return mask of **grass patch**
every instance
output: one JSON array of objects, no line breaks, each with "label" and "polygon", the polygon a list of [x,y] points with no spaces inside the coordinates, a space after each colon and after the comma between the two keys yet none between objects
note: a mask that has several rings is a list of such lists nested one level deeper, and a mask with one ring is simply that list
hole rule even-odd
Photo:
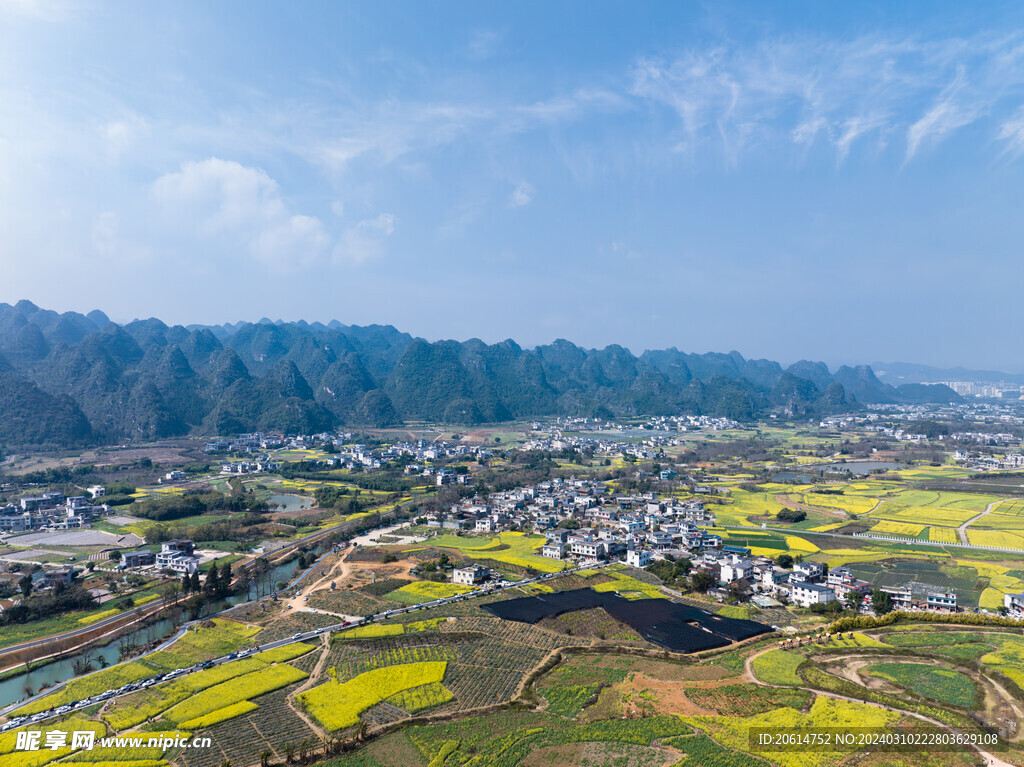
[{"label": "grass patch", "polygon": [[755,657],[752,662],[752,669],[755,675],[762,681],[771,684],[796,686],[803,683],[797,672],[798,668],[807,660],[801,655],[784,650],[771,650]]}]

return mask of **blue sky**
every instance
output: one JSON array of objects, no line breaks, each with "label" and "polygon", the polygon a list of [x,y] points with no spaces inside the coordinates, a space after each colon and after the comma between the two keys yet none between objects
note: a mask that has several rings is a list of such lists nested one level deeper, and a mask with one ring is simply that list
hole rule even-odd
[{"label": "blue sky", "polygon": [[527,346],[563,337],[588,346],[739,351],[747,356],[857,363],[881,359],[1024,370],[1024,336],[1017,331],[1024,272],[1024,7],[1019,4],[911,3],[661,3],[585,2],[161,3],[0,0],[0,301],[26,298],[56,310],[101,308],[116,319],[152,316],[185,324],[275,318],[390,324],[426,338],[514,339]]}]

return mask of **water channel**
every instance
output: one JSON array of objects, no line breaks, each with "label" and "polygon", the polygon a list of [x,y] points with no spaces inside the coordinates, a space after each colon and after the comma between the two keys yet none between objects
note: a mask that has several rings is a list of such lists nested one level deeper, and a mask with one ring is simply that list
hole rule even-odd
[{"label": "water channel", "polygon": [[[75,677],[74,666],[86,653],[76,653],[23,674],[0,681],[0,709],[25,697],[27,687],[34,692]],[[120,647],[127,641],[131,645],[147,644],[172,636],[180,625],[176,626],[168,619],[164,619],[130,633],[126,639],[121,638],[112,640],[106,645],[90,648],[88,654],[97,669],[101,658],[110,666],[120,663]],[[256,597],[254,585],[248,594],[244,592],[204,605],[202,616],[212,615]],[[275,590],[280,582],[291,583],[298,568],[298,558],[273,568],[269,582]]]}]

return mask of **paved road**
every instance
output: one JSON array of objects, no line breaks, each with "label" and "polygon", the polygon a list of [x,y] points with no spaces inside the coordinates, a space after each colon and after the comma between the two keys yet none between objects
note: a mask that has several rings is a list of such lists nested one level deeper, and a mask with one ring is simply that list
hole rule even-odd
[{"label": "paved road", "polygon": [[986,509],[976,516],[968,520],[957,528],[957,530],[960,540],[963,545],[970,545],[967,533],[967,527],[992,512],[994,507],[1006,499],[1000,499],[987,505]]},{"label": "paved road", "polygon": [[[966,543],[952,543],[918,540],[907,538],[873,536],[869,534],[858,535],[806,530],[794,528],[770,527],[759,527],[731,525],[715,525],[719,528],[751,532],[761,530],[765,530],[783,533],[788,535],[805,536],[815,536],[835,538],[847,538],[860,541],[876,541],[880,543],[892,543],[927,546],[942,548],[952,547],[1003,553],[1007,552],[1024,554],[1024,550],[1009,548],[988,547]],[[984,515],[983,513],[974,519]]]},{"label": "paved road", "polygon": [[[56,640],[76,637],[85,635],[106,627],[112,627],[119,621],[123,621],[126,613],[121,614],[96,622],[86,627],[36,640],[0,648],[0,656],[24,650],[49,644]],[[277,556],[292,549],[309,543],[338,531],[348,523],[343,522],[338,525],[305,536],[274,551],[259,555],[237,567],[236,573],[248,569],[257,561],[266,557]],[[148,614],[155,608],[165,606],[166,600],[161,596],[159,599],[150,602],[140,607]],[[382,515],[392,512],[383,512]],[[305,577],[305,572],[300,578]]]},{"label": "paved road", "polygon": [[[147,680],[142,680],[115,690],[108,691],[59,709],[43,712],[21,719],[12,720],[0,728],[0,732],[25,724],[37,724],[50,718],[63,715],[98,702],[105,702],[160,682],[181,677],[205,668],[222,665],[264,651],[315,638],[325,633],[331,633],[353,629],[357,626],[378,622],[415,611],[433,608],[490,594],[497,590],[505,590],[538,582],[561,575],[604,566],[608,563],[582,565],[559,573],[547,574],[510,583],[500,587],[480,588],[472,592],[372,615],[355,622],[344,622],[311,631],[297,633],[290,637],[255,646],[197,665],[172,671]],[[0,711],[0,715],[4,715],[58,689],[64,685],[58,685],[30,698],[11,705]],[[160,649],[168,646],[188,630],[187,624],[173,637],[161,645]],[[319,560],[302,574],[303,578],[319,564]]]}]

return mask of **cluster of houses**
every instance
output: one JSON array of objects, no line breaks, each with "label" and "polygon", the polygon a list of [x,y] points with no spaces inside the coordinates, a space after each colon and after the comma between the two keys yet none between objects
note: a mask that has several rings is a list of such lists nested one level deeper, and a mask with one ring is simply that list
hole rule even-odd
[{"label": "cluster of houses", "polygon": [[[486,500],[476,497],[426,515],[426,524],[431,527],[487,533],[521,529],[528,527],[541,531],[558,527],[562,522],[562,528],[590,526],[596,529],[586,533],[598,536],[601,541],[650,545],[657,550],[671,548],[677,544],[695,543],[707,534],[699,528],[714,526],[715,518],[700,501],[661,500],[653,493],[634,495],[609,494],[604,484],[586,479],[554,478],[534,485],[490,494]],[[579,537],[580,531],[570,531]]]},{"label": "cluster of houses", "polygon": [[[617,456],[639,460],[659,460],[665,457],[664,448],[684,444],[683,438],[671,434],[681,434],[694,429],[714,431],[741,428],[740,423],[724,418],[714,418],[707,416],[666,416],[652,418],[638,427],[627,427],[611,422],[581,418],[559,418],[552,424],[532,423],[532,430],[542,434],[522,444],[522,449],[555,452],[571,449],[598,455]],[[639,439],[616,439],[608,433],[622,432],[628,428],[652,433]],[[586,432],[601,432],[609,436],[588,436]]]},{"label": "cluster of houses", "polygon": [[954,455],[954,461],[971,469],[985,471],[1001,469],[1017,469],[1024,468],[1024,456],[1020,453],[1010,453],[1000,456],[978,454],[965,450],[955,450]]},{"label": "cluster of houses", "polygon": [[228,439],[215,439],[205,445],[205,453],[243,453],[247,454],[258,453],[289,446],[290,440],[281,434],[273,433],[254,433],[250,434],[244,434]]},{"label": "cluster of houses", "polygon": [[464,445],[444,441],[430,442],[422,439],[415,442],[400,442],[380,448],[370,448],[361,444],[337,444],[338,454],[327,459],[327,463],[350,469],[377,469],[387,463],[404,459],[411,460],[405,467],[406,475],[417,474],[433,477],[440,473],[450,473],[445,470],[438,470],[425,466],[426,462],[432,461],[489,459],[492,455],[491,451],[481,446]]},{"label": "cluster of houses", "polygon": [[225,462],[221,464],[220,473],[226,475],[242,475],[262,473],[275,473],[281,470],[281,463],[276,461],[271,460],[269,454],[263,454],[255,460],[249,460],[234,462]]},{"label": "cluster of houses", "polygon": [[188,539],[174,539],[162,543],[160,552],[155,553],[145,549],[123,552],[121,554],[119,569],[134,569],[154,566],[158,570],[183,575],[190,575],[198,571],[201,560],[195,553],[194,542]]},{"label": "cluster of houses", "polygon": [[26,532],[76,529],[89,527],[97,519],[110,513],[110,507],[105,504],[93,505],[91,499],[84,496],[65,496],[59,492],[48,492],[38,496],[24,497],[18,503],[0,507],[0,534],[9,534]]},{"label": "cluster of houses", "polygon": [[[486,534],[530,528],[546,536],[539,554],[552,559],[570,559],[583,562],[619,559],[639,569],[669,555],[690,560],[695,570],[710,573],[716,585],[709,593],[721,599],[752,598],[766,600],[780,599],[807,608],[840,600],[847,604],[870,605],[872,586],[844,566],[828,570],[822,563],[799,561],[786,569],[769,557],[752,556],[750,548],[727,545],[721,537],[711,532],[716,516],[699,500],[663,499],[652,493],[629,495],[609,493],[605,485],[585,479],[554,479],[531,486],[492,494],[486,499],[474,498],[426,515],[426,526]],[[953,591],[913,590],[909,587],[885,588],[897,609],[956,612],[958,599]]]}]

